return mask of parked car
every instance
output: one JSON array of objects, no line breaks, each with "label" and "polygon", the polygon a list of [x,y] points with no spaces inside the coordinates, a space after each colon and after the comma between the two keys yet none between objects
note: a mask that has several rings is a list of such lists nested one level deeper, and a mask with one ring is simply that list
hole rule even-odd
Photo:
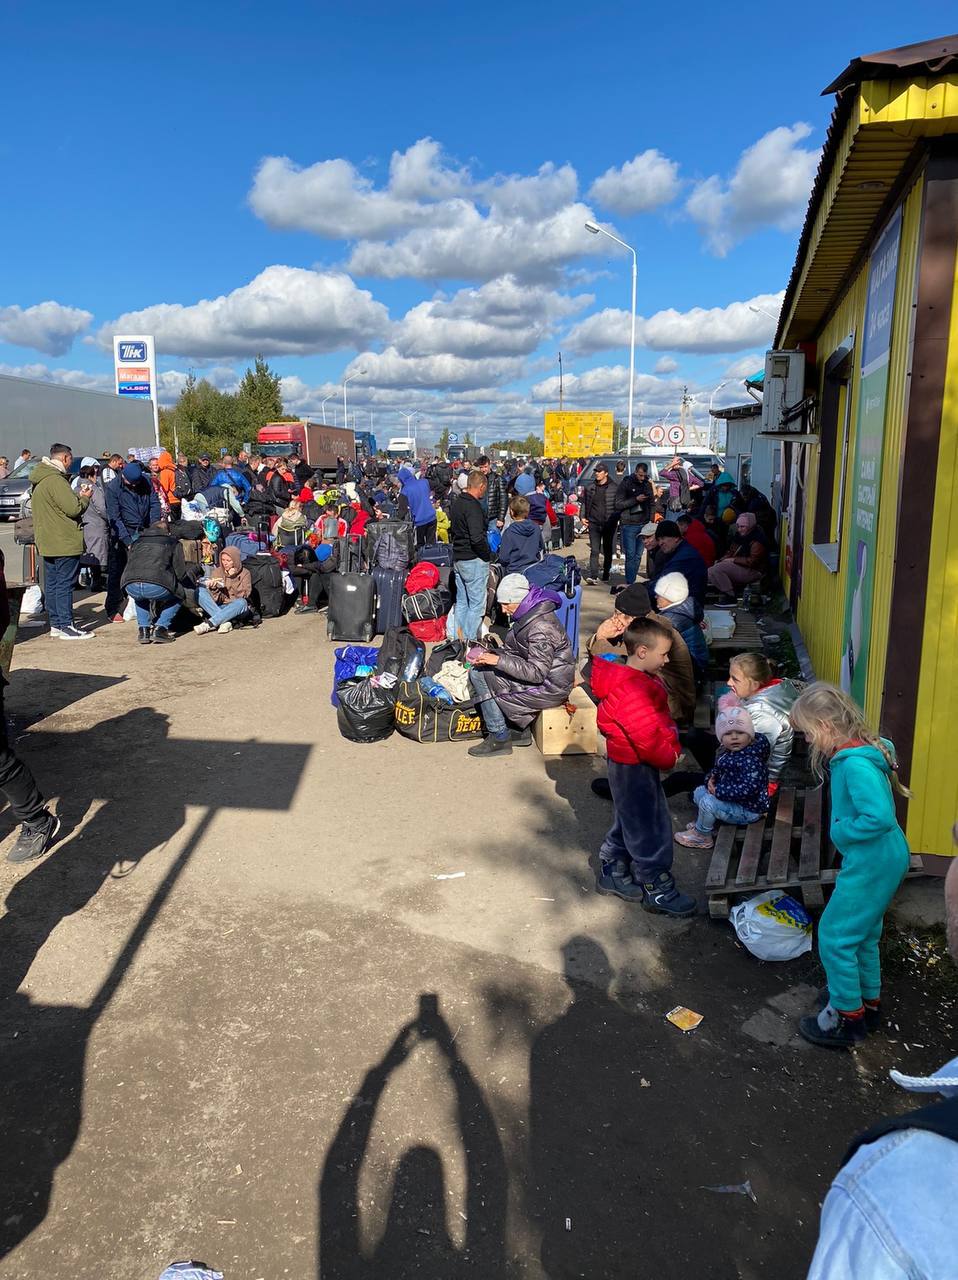
[{"label": "parked car", "polygon": [[[649,478],[657,489],[664,487],[668,482],[660,479],[660,471],[667,468],[675,454],[670,451],[657,451],[628,455],[624,453],[596,456],[589,461],[578,482],[578,492],[581,497],[586,488],[594,482],[594,474],[596,466],[600,461],[605,463],[611,475],[615,476],[615,464],[620,461],[626,462],[627,471],[633,471],[639,463],[644,463],[648,468]],[[692,457],[685,453],[680,454],[686,464],[690,464],[690,473],[704,483],[704,474],[712,464],[724,467],[721,458],[716,454],[697,450]]]},{"label": "parked car", "polygon": [[[29,476],[31,471],[41,460],[40,456],[36,456],[27,461],[18,463],[6,478],[0,481],[0,520],[13,520],[19,517],[23,498],[29,488]],[[82,458],[74,457],[69,473],[71,478],[79,474]]]}]

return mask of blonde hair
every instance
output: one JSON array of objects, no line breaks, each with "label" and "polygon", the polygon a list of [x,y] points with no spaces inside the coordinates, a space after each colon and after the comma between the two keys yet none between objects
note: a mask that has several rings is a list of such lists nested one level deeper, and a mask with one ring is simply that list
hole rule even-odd
[{"label": "blonde hair", "polygon": [[774,678],[775,670],[763,653],[756,652],[744,652],[733,657],[730,661],[730,668],[737,668],[747,678],[763,685]]},{"label": "blonde hair", "polygon": [[882,739],[869,726],[860,708],[848,694],[833,685],[823,682],[816,682],[803,691],[792,706],[790,716],[792,725],[806,736],[810,743],[812,768],[820,779],[823,775],[824,763],[840,744],[856,740],[869,744],[879,750],[889,766],[891,787],[905,798],[912,796],[910,790],[901,783],[897,775],[897,763],[893,753]]}]

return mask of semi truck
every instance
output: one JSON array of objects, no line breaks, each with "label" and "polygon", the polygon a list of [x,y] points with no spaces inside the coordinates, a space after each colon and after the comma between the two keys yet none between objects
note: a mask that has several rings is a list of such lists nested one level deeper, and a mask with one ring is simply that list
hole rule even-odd
[{"label": "semi truck", "polygon": [[356,458],[356,439],[353,431],[304,420],[268,423],[258,431],[257,444],[260,453],[265,456],[288,457],[295,453],[300,455],[307,464],[330,478],[335,478],[338,457],[352,463]]},{"label": "semi truck", "polygon": [[406,459],[411,461],[416,455],[416,439],[412,437],[394,437],[389,439],[386,451],[387,457],[394,460]]},{"label": "semi truck", "polygon": [[372,432],[366,431],[355,432],[355,440],[357,460],[364,458],[366,459],[375,457],[378,451],[376,439]]}]

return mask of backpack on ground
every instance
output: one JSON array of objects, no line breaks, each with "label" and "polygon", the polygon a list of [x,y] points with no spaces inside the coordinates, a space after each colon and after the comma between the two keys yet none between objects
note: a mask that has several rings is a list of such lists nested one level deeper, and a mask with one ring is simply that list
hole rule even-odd
[{"label": "backpack on ground", "polygon": [[269,552],[259,552],[243,561],[244,567],[249,571],[252,583],[252,590],[250,604],[262,617],[275,617],[280,615],[282,611],[284,593],[283,588],[282,567],[277,559]]},{"label": "backpack on ground", "polygon": [[425,645],[413,636],[406,627],[396,626],[386,631],[376,659],[376,669],[377,673],[390,672],[401,680],[414,681],[422,674],[425,658]]}]

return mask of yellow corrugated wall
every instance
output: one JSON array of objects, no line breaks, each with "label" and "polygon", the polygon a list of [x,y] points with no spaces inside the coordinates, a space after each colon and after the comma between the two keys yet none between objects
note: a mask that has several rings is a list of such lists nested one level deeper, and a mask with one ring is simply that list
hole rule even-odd
[{"label": "yellow corrugated wall", "polygon": [[877,725],[880,719],[883,698],[898,521],[900,483],[911,355],[910,349],[913,329],[915,280],[921,222],[924,181],[920,176],[904,200],[887,393],[883,460],[876,546],[876,560],[872,609],[872,632],[869,650],[865,711],[870,724]]},{"label": "yellow corrugated wall", "polygon": [[[943,855],[952,854],[951,828],[958,816],[958,753],[954,742],[958,723],[958,271],[953,296],[931,544],[925,624],[922,640],[920,677],[911,786],[915,796],[908,808],[907,836],[914,851]],[[889,655],[892,660],[914,661],[914,654]]]}]

